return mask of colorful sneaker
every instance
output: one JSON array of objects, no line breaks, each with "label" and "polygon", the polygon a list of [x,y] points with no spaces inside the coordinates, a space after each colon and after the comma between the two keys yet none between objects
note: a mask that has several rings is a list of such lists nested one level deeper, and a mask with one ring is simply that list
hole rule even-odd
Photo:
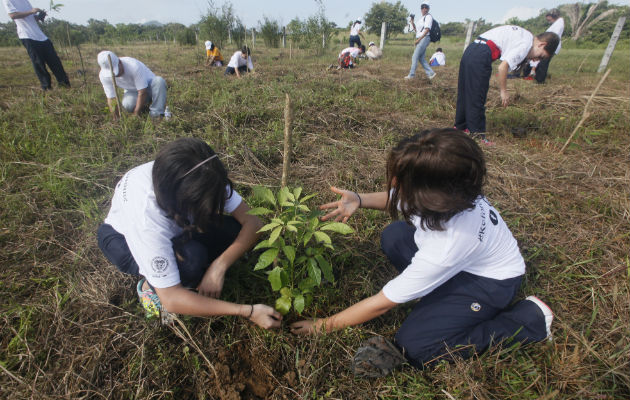
[{"label": "colorful sneaker", "polygon": [[553,320],[553,313],[549,306],[541,300],[535,296],[529,296],[524,299],[531,301],[537,305],[543,313],[545,319],[545,323],[547,338],[550,342],[552,340],[552,336],[550,328]]},{"label": "colorful sneaker", "polygon": [[147,279],[143,278],[137,283],[137,292],[139,300],[146,312],[147,318],[154,317],[159,317],[162,308],[161,303],[157,295],[154,290],[149,287],[147,290],[143,290],[142,288]]},{"label": "colorful sneaker", "polygon": [[380,336],[374,336],[363,343],[356,353],[353,359],[352,366],[353,373],[359,377],[369,377],[373,378],[385,376],[392,372],[395,368],[401,365],[405,360],[404,356],[400,352],[397,347],[387,340]]}]

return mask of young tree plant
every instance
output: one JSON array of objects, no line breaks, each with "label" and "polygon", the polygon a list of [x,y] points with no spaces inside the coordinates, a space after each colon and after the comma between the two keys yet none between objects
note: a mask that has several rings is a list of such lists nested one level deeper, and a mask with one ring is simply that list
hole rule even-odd
[{"label": "young tree plant", "polygon": [[302,196],[302,188],[289,189],[285,186],[275,194],[268,188],[254,187],[254,198],[267,207],[257,207],[249,211],[250,214],[268,218],[268,223],[259,230],[269,236],[257,245],[254,249],[266,249],[259,257],[253,270],[266,270],[273,292],[279,292],[280,297],[275,301],[275,309],[285,315],[293,308],[299,315],[311,304],[314,290],[322,284],[322,278],[329,282],[334,282],[333,270],[328,255],[334,249],[330,234],[337,233],[345,235],[353,232],[352,228],[344,223],[334,222],[321,222],[319,210],[311,210],[305,203],[316,194]]}]

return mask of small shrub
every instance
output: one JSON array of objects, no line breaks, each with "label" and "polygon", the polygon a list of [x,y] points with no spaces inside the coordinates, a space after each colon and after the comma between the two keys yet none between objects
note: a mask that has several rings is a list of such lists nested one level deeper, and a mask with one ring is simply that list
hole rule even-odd
[{"label": "small shrub", "polygon": [[285,315],[293,308],[299,314],[312,303],[313,290],[321,285],[322,277],[329,282],[334,282],[334,277],[330,261],[327,257],[329,251],[334,249],[329,233],[349,234],[354,231],[347,224],[336,222],[322,222],[319,218],[320,214],[319,210],[311,210],[305,203],[316,194],[302,196],[302,188],[289,189],[284,187],[275,194],[269,189],[262,187],[255,187],[253,191],[254,197],[262,203],[272,208],[258,207],[249,211],[251,215],[270,216],[268,223],[259,231],[268,234],[268,238],[257,245],[254,249],[267,249],[259,257],[253,270],[262,270],[272,267],[268,274],[268,279],[274,292],[279,292],[280,296],[275,303],[276,310]]}]

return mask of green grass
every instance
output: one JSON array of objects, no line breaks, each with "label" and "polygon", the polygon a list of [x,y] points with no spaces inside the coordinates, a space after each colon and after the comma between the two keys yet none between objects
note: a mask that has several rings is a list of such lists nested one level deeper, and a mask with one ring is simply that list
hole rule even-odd
[{"label": "green grass", "polygon": [[[254,48],[256,75],[240,80],[224,78],[222,69],[207,70],[202,66],[201,50],[170,45],[128,45],[111,48],[120,55],[135,56],[167,79],[172,120],[155,125],[145,118],[110,122],[94,59],[101,48],[84,46],[87,87],[76,71],[81,64],[76,50],[60,51],[74,88],[41,94],[24,48],[0,49],[0,247],[0,311],[0,397],[227,398],[231,396],[284,398],[601,398],[612,399],[630,397],[629,285],[628,186],[629,115],[627,50],[617,49],[610,63],[611,73],[593,104],[593,112],[564,155],[557,152],[581,117],[585,102],[602,75],[595,74],[603,50],[565,49],[551,63],[548,85],[512,80],[507,83],[514,103],[508,108],[500,107],[496,78],[491,81],[487,110],[489,133],[498,146],[485,149],[489,168],[487,196],[497,206],[517,238],[529,267],[519,298],[535,293],[549,302],[556,314],[553,342],[514,348],[508,344],[475,358],[420,371],[406,367],[383,379],[355,380],[348,366],[359,343],[375,333],[391,337],[413,305],[404,305],[369,323],[319,338],[296,338],[286,331],[264,332],[237,318],[182,318],[193,341],[146,319],[135,298],[135,280],[122,276],[104,259],[96,245],[95,230],[106,214],[115,183],[129,168],[152,159],[162,144],[182,136],[201,137],[217,149],[241,192],[248,196],[252,184],[278,186],[281,174],[284,97],[288,92],[294,105],[293,144],[290,184],[320,194],[312,205],[332,199],[329,184],[361,191],[383,190],[386,151],[402,137],[424,128],[453,126],[457,68],[464,41],[443,40],[448,66],[438,69],[438,79],[405,81],[412,50],[410,39],[395,38],[385,47],[385,59],[377,62],[362,61],[356,71],[325,71],[347,40],[340,37],[321,55],[305,49],[273,49]],[[323,287],[306,316],[328,315],[378,291],[395,274],[379,250],[379,235],[389,219],[382,212],[362,211],[350,221],[357,233],[336,243],[335,286]],[[271,303],[274,299],[265,276],[251,271],[254,255],[229,271],[223,298],[231,301]],[[510,133],[513,127],[525,128],[528,136],[519,140]]]}]

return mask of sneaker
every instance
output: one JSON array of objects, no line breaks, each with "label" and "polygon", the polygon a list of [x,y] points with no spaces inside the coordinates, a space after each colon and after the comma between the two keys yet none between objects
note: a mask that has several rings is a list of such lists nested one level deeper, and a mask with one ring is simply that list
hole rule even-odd
[{"label": "sneaker", "polygon": [[435,73],[431,74],[433,75],[428,76],[429,81],[430,80],[433,80],[437,74]]},{"label": "sneaker", "polygon": [[553,320],[553,313],[549,306],[541,300],[535,296],[529,296],[524,299],[531,301],[537,305],[543,313],[545,319],[545,323],[547,338],[550,342],[552,340],[552,336],[550,328]]},{"label": "sneaker", "polygon": [[531,76],[527,76],[527,77],[522,78],[525,80],[531,81],[535,79]]},{"label": "sneaker", "polygon": [[137,285],[137,292],[139,300],[146,312],[147,318],[154,317],[159,317],[162,308],[159,298],[153,289],[149,288],[145,290],[142,289],[146,279],[142,278]]},{"label": "sneaker", "polygon": [[489,147],[495,146],[495,143],[485,138],[484,138],[480,140],[481,143]]},{"label": "sneaker", "polygon": [[414,76],[412,76],[408,75],[404,77],[405,80],[409,80],[414,78]]},{"label": "sneaker", "polygon": [[352,362],[352,369],[354,374],[359,377],[368,377],[373,378],[385,376],[392,372],[395,368],[401,365],[405,360],[404,356],[400,352],[397,347],[387,340],[380,336],[374,336],[363,343],[356,352]]}]

